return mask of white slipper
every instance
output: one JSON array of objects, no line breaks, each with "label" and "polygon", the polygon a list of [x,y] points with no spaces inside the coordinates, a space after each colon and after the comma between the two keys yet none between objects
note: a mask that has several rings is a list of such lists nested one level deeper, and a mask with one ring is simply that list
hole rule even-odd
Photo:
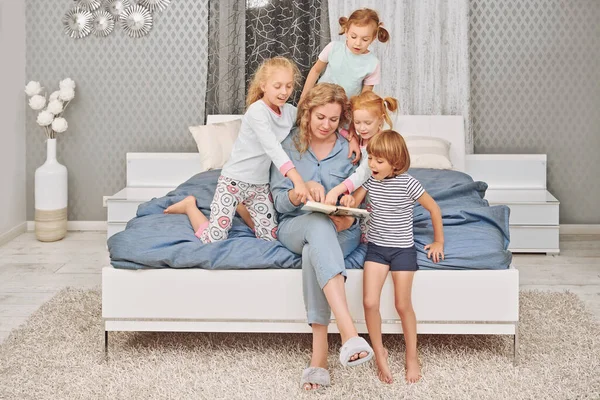
[{"label": "white slipper", "polygon": [[317,367],[308,367],[303,370],[301,381],[301,386],[304,390],[304,384],[317,384],[323,387],[331,386],[329,370],[323,368]]},{"label": "white slipper", "polygon": [[[346,341],[341,348],[339,357],[340,361],[343,366],[354,366],[359,365],[368,361],[372,359],[374,354],[373,350],[370,346],[365,339],[359,336],[355,336]],[[353,360],[349,359],[354,355],[362,352],[368,352],[367,356]]]}]

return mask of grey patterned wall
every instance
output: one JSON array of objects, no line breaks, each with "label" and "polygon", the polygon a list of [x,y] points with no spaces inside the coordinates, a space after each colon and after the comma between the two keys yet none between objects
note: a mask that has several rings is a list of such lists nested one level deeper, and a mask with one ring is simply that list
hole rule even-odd
[{"label": "grey patterned wall", "polygon": [[[202,123],[204,119],[207,67],[208,0],[175,0],[161,13],[154,13],[154,25],[148,36],[138,39],[129,38],[119,27],[106,38],[87,37],[83,39],[72,39],[63,33],[61,19],[74,2],[70,0],[26,0],[26,80],[38,80],[51,91],[56,90],[60,79],[70,77],[77,83],[76,96],[65,113],[70,128],[58,140],[58,159],[69,169],[69,220],[106,220],[106,212],[102,205],[102,195],[111,195],[125,186],[125,152],[148,152],[195,151],[195,144],[187,129],[188,125]],[[36,113],[28,108],[26,118],[27,142],[27,219],[32,220],[34,215],[33,194],[34,171],[45,160],[45,142],[43,133],[35,122]]]},{"label": "grey patterned wall", "polygon": [[600,224],[600,209],[597,204],[600,192],[600,0],[470,0],[470,53],[472,117],[476,153],[546,153],[548,157],[548,188],[560,201],[560,224]]}]

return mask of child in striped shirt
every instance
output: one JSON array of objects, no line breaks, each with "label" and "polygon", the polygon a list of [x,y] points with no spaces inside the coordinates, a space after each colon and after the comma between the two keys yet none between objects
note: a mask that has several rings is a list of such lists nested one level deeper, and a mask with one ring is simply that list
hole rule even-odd
[{"label": "child in striped shirt", "polygon": [[400,316],[406,344],[406,381],[410,383],[417,382],[421,377],[417,349],[416,317],[412,306],[411,295],[414,273],[417,269],[417,256],[413,236],[413,204],[418,201],[430,213],[434,232],[434,241],[423,248],[428,251],[427,257],[436,262],[444,259],[444,242],[443,227],[440,208],[430,195],[425,191],[420,183],[406,172],[410,166],[410,157],[404,140],[400,134],[392,130],[386,130],[372,138],[367,145],[368,162],[372,175],[364,184],[351,195],[344,196],[341,200],[341,204],[350,207],[360,204],[368,192],[372,209],[367,236],[368,244],[364,267],[363,300],[366,322],[376,359],[379,379],[386,383],[392,383],[393,379],[387,361],[388,354],[382,343],[380,305],[381,293],[388,271],[392,271],[394,285],[396,309]]}]

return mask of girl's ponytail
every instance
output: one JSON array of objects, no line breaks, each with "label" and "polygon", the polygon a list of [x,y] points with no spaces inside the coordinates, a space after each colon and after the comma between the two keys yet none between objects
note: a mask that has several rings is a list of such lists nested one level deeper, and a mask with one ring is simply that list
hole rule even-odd
[{"label": "girl's ponytail", "polygon": [[340,25],[340,29],[339,33],[340,35],[345,34],[348,28],[348,18],[344,16],[341,16],[338,21]]},{"label": "girl's ponytail", "polygon": [[388,31],[383,27],[383,23],[381,22],[380,22],[378,27],[377,34],[377,38],[381,43],[385,43],[386,42],[390,39],[390,35]]},{"label": "girl's ponytail", "polygon": [[390,128],[391,129],[393,125],[391,118],[389,115],[389,111],[393,112],[397,110],[398,108],[398,102],[395,98],[389,97],[385,97],[387,98],[382,99],[383,104],[384,114],[383,112],[385,122],[387,123]]}]

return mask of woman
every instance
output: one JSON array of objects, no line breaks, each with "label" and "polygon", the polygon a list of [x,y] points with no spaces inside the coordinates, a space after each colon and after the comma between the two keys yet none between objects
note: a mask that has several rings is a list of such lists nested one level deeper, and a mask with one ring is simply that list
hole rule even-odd
[{"label": "woman", "polygon": [[[340,351],[340,360],[343,365],[356,365],[367,361],[373,357],[373,350],[364,339],[358,336],[347,306],[344,283],[346,274],[344,260],[359,244],[360,230],[358,222],[351,217],[331,217],[321,213],[307,213],[300,210],[303,205],[290,180],[283,177],[276,168],[271,168],[271,186],[275,207],[279,214],[278,239],[291,251],[302,255],[303,292],[308,321],[312,328],[313,338],[313,352],[309,367],[304,370],[301,383],[306,391],[331,384],[327,367],[327,328],[332,310],[341,336],[343,345]],[[347,98],[341,86],[325,83],[314,86],[298,106],[298,127],[281,143],[305,182],[314,201],[323,201],[327,192],[343,181],[355,170],[348,157],[348,142],[337,133],[337,128],[348,122],[349,108]]]}]

